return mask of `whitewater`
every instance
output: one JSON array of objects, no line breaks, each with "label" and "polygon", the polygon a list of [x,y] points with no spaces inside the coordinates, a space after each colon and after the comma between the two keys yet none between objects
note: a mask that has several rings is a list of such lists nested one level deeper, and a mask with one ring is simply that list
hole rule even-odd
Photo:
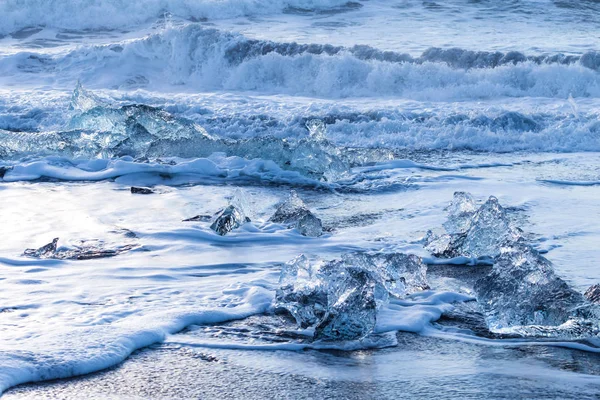
[{"label": "whitewater", "polygon": [[4,398],[450,398],[598,398],[600,394],[600,286],[599,251],[600,215],[600,3],[539,0],[516,1],[174,0],[0,0],[0,395]]}]

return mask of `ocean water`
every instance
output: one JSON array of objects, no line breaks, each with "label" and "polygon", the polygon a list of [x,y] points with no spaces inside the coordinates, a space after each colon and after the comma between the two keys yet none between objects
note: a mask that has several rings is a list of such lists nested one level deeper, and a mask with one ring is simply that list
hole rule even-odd
[{"label": "ocean water", "polygon": [[[600,238],[600,2],[532,0],[525,1],[241,0],[0,0],[0,390],[7,398],[108,396],[116,398],[179,397],[273,397],[272,388],[286,398],[361,398],[422,397],[435,393],[443,398],[597,398],[600,394],[600,333],[598,309],[585,334],[550,333],[555,325],[493,331],[475,285],[494,268],[469,257],[437,258],[423,245],[428,230],[439,231],[447,218],[447,207],[456,191],[470,192],[478,206],[495,195],[528,243],[552,263],[555,274],[578,294],[600,281],[597,244]],[[316,340],[276,312],[281,266],[301,254],[328,261],[353,252],[416,254],[427,264],[428,287],[394,298],[377,308],[376,323],[367,336],[345,340]],[[302,230],[269,220],[279,205],[293,190],[322,221],[323,235],[302,236]],[[241,204],[250,221],[221,237],[210,228],[212,216],[229,204]],[[57,254],[35,258],[24,252],[50,243],[59,237]],[[514,304],[528,303],[530,294],[514,293]],[[149,187],[154,194],[132,194],[131,187]],[[62,381],[26,386],[17,385],[68,378]]]}]

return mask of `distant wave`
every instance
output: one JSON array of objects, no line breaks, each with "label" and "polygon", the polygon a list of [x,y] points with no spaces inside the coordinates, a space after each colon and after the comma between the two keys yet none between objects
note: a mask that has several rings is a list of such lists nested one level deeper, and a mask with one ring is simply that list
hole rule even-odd
[{"label": "distant wave", "polygon": [[[32,26],[43,26],[55,28],[83,30],[114,29],[122,29],[155,20],[165,15],[171,14],[192,20],[229,18],[256,15],[265,15],[282,12],[286,10],[313,10],[342,8],[348,5],[348,0],[177,0],[98,0],[91,2],[87,0],[2,0],[0,4],[0,35],[14,32]],[[349,7],[355,7],[356,3],[351,3]]]}]

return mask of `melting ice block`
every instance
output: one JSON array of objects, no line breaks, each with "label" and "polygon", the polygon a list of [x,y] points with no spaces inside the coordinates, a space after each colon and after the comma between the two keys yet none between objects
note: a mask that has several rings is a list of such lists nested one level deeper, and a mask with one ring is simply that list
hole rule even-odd
[{"label": "melting ice block", "polygon": [[230,205],[224,209],[217,214],[213,222],[210,227],[213,230],[219,235],[223,236],[247,222],[250,222],[250,219],[244,215],[242,211],[233,205]]},{"label": "melting ice block", "polygon": [[360,339],[372,333],[376,323],[377,310],[388,301],[389,296],[400,297],[428,287],[425,276],[426,267],[417,256],[400,254],[381,254],[351,253],[343,256],[341,260],[321,261],[311,264],[305,256],[301,256],[284,265],[281,272],[280,281],[281,286],[276,293],[276,309],[284,310],[293,316],[301,328],[314,327],[314,338],[324,340],[349,340]]},{"label": "melting ice block", "polygon": [[332,340],[343,340],[363,338],[372,332],[376,323],[377,304],[375,296],[377,281],[371,272],[359,267],[346,267],[329,276],[327,299],[327,308],[325,314],[315,328],[315,339]]},{"label": "melting ice block", "polygon": [[238,189],[230,200],[230,205],[216,214],[210,227],[214,231],[223,236],[246,223],[252,221],[248,216],[250,208],[246,197],[243,192]]},{"label": "melting ice block", "polygon": [[270,221],[283,224],[296,229],[304,236],[315,237],[320,236],[323,232],[321,220],[314,215],[308,208],[295,191],[291,191],[290,196],[283,202],[279,205],[275,213],[270,219]]},{"label": "melting ice block", "polygon": [[477,299],[487,317],[487,324],[493,332],[516,326],[528,325],[557,326],[564,323],[577,314],[577,308],[583,304],[583,296],[579,293],[570,288],[568,284],[555,274],[551,263],[539,254],[536,250],[525,244],[520,243],[507,248],[503,248],[501,254],[496,258],[492,271],[486,276],[477,281],[474,287]]},{"label": "melting ice block", "polygon": [[470,195],[462,192],[457,192],[452,203],[449,208],[450,214],[448,220],[444,225],[448,234],[437,236],[429,234],[426,240],[426,248],[436,256],[447,257],[456,257],[463,256],[472,258],[483,257],[494,257],[500,253],[500,249],[504,246],[509,246],[522,238],[521,230],[513,226],[504,209],[499,203],[497,198],[492,196],[478,209],[474,211],[474,203]]}]

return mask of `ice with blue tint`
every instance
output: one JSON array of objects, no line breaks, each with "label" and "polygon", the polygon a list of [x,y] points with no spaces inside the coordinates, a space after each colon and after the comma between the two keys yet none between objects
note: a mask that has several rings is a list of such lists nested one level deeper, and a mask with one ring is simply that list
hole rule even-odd
[{"label": "ice with blue tint", "polygon": [[331,340],[353,340],[363,338],[373,332],[376,324],[377,310],[387,304],[389,298],[403,298],[408,294],[427,289],[426,268],[419,257],[413,255],[391,254],[348,253],[339,260],[311,262],[306,256],[302,255],[283,265],[280,276],[280,287],[277,291],[276,300],[277,308],[289,312],[301,328],[314,327],[314,339]]}]

